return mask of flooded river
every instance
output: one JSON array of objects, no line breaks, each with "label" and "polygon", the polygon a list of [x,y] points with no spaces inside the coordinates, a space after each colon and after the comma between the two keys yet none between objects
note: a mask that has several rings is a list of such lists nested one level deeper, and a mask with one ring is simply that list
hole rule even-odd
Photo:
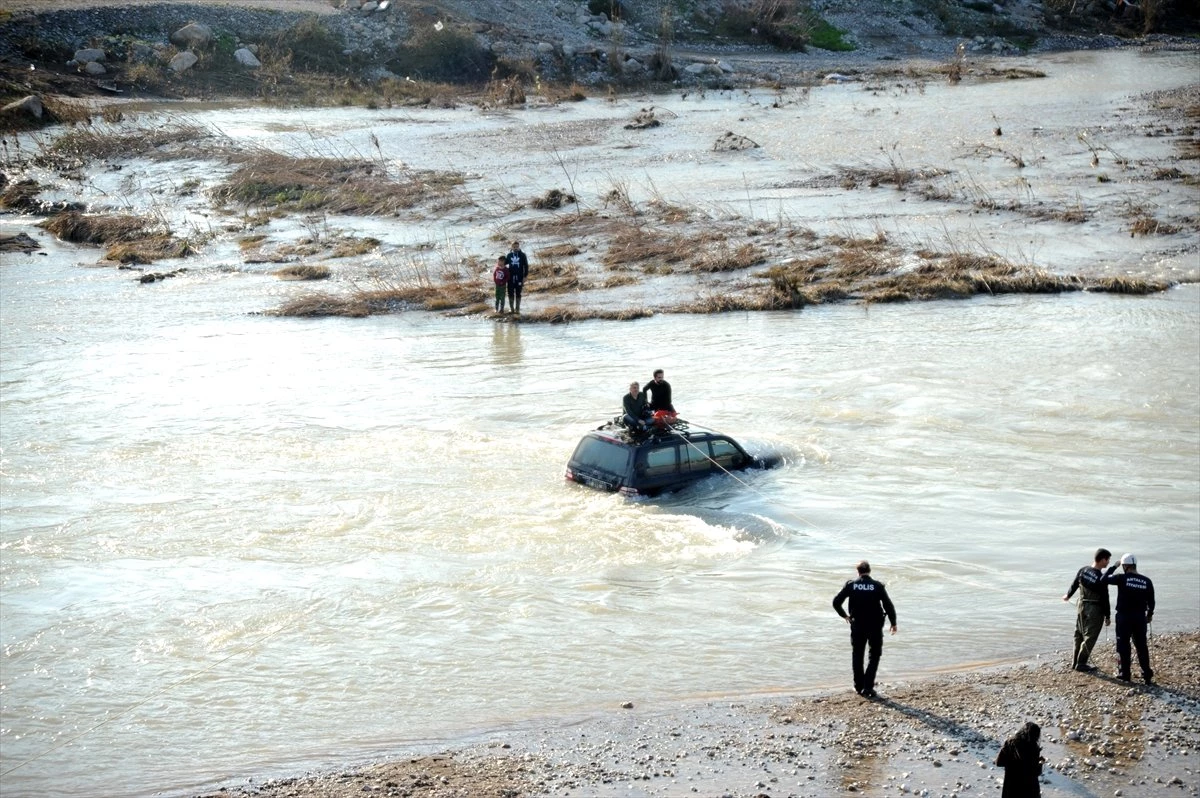
[{"label": "flooded river", "polygon": [[[0,267],[0,562],[3,656],[0,774],[6,795],[180,794],[218,783],[410,750],[514,724],[557,722],[618,706],[849,685],[847,631],[828,604],[859,558],[869,558],[896,601],[901,633],[886,642],[881,679],[1068,649],[1075,609],[1059,599],[1096,546],[1135,551],[1158,591],[1155,633],[1200,626],[1200,287],[1187,284],[1147,298],[1078,294],[878,306],[828,305],[793,313],[662,315],[634,322],[520,325],[416,313],[358,319],[299,320],[256,315],[296,289],[258,270],[237,268],[218,245],[183,275],[148,288],[115,269],[83,268],[97,253],[57,244],[48,253]],[[732,434],[753,450],[784,453],[783,468],[709,480],[663,499],[630,501],[563,483],[563,466],[580,434],[616,413],[626,384],[663,367],[683,416]]]}]

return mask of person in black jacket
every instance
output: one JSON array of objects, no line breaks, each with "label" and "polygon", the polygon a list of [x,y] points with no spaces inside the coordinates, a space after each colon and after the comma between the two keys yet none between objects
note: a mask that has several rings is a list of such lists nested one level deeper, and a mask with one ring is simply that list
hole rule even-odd
[{"label": "person in black jacket", "polygon": [[520,248],[520,242],[513,240],[511,244],[510,250],[506,257],[509,269],[508,296],[510,311],[520,313],[521,296],[523,289],[523,285],[528,275],[529,267],[527,256]]},{"label": "person in black jacket", "polygon": [[1152,684],[1153,672],[1151,668],[1147,639],[1147,627],[1152,621],[1155,605],[1153,584],[1149,578],[1137,572],[1137,561],[1134,554],[1126,553],[1119,561],[1124,573],[1113,575],[1116,565],[1110,566],[1105,576],[1105,583],[1117,585],[1116,622],[1116,647],[1120,662],[1119,678],[1125,681],[1131,680],[1131,639],[1137,652],[1139,664],[1146,684]]},{"label": "person in black jacket", "polygon": [[630,384],[628,392],[623,398],[623,423],[628,429],[643,431],[647,428],[647,423],[650,413],[645,396],[639,389],[639,384],[635,381]]},{"label": "person in black jacket", "polygon": [[645,392],[652,412],[661,410],[675,412],[672,402],[671,385],[663,378],[664,374],[663,369],[656,369],[653,373],[653,379],[642,388]]},{"label": "person in black jacket", "polygon": [[1083,672],[1091,672],[1097,670],[1088,661],[1102,627],[1111,623],[1111,613],[1108,588],[1104,581],[1104,569],[1108,567],[1112,553],[1103,547],[1096,551],[1092,565],[1080,568],[1062,601],[1069,601],[1076,590],[1080,591],[1074,639],[1072,669]]},{"label": "person in black jacket", "polygon": [[1005,769],[1005,773],[1001,798],[1040,798],[1040,778],[1044,762],[1039,744],[1040,728],[1036,723],[1026,722],[1017,733],[1004,742],[995,761],[996,765]]},{"label": "person in black jacket", "polygon": [[[864,560],[857,564],[858,578],[847,582],[833,600],[833,606],[836,612],[850,624],[852,648],[852,663],[855,691],[866,698],[876,698],[875,679],[882,648],[883,637],[882,633],[885,615],[890,622],[890,632],[893,636],[897,631],[896,611],[883,583],[876,581],[870,577],[871,566]],[[864,649],[869,646],[869,657],[867,667],[863,668]],[[844,611],[842,605],[849,600],[849,612]]]}]

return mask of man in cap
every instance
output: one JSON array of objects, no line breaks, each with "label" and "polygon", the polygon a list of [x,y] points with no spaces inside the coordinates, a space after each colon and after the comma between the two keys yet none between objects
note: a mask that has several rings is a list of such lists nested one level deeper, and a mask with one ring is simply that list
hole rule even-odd
[{"label": "man in cap", "polygon": [[1143,677],[1147,684],[1152,684],[1152,672],[1147,641],[1147,627],[1151,623],[1155,607],[1154,589],[1151,580],[1137,571],[1137,561],[1134,554],[1128,553],[1122,556],[1120,563],[1123,573],[1114,575],[1116,565],[1110,566],[1105,575],[1105,583],[1117,585],[1116,622],[1116,647],[1120,660],[1120,679],[1130,682],[1131,674],[1131,639],[1136,650]]},{"label": "man in cap", "polygon": [[[871,699],[878,697],[874,688],[877,669],[881,653],[883,638],[882,633],[885,615],[890,622],[890,632],[893,636],[897,631],[896,612],[883,583],[873,580],[870,576],[871,567],[865,559],[857,564],[858,578],[847,582],[832,602],[834,610],[851,625],[852,661],[855,690],[861,696]],[[864,649],[869,646],[869,658],[865,672],[863,666]],[[849,613],[843,610],[843,604],[849,599]]]},{"label": "man in cap", "polygon": [[1087,672],[1096,671],[1095,666],[1089,664],[1089,657],[1099,635],[1101,627],[1111,623],[1111,614],[1108,587],[1104,580],[1104,569],[1108,567],[1111,559],[1111,552],[1104,548],[1096,550],[1093,565],[1080,568],[1063,599],[1068,602],[1076,591],[1080,591],[1074,640],[1072,667],[1076,671]]}]

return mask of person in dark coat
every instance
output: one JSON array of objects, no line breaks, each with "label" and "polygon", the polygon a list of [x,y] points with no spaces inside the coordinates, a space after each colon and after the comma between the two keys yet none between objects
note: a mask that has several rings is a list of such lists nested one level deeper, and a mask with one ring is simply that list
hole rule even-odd
[{"label": "person in dark coat", "polygon": [[1062,601],[1069,601],[1076,591],[1080,592],[1074,641],[1072,669],[1083,672],[1091,672],[1097,670],[1088,661],[1102,627],[1111,624],[1111,613],[1108,586],[1104,581],[1105,577],[1104,569],[1108,567],[1112,553],[1101,547],[1095,554],[1093,565],[1080,568]]},{"label": "person in dark coat", "polygon": [[[836,612],[850,624],[852,648],[852,665],[855,689],[858,694],[871,699],[876,698],[875,680],[883,642],[883,628],[885,616],[890,622],[890,632],[893,636],[897,631],[896,611],[883,583],[876,581],[870,577],[870,564],[864,560],[857,564],[858,578],[847,582],[833,600],[833,606]],[[863,667],[864,649],[869,648],[869,657],[867,667]],[[844,611],[842,605],[849,599],[849,612]]]},{"label": "person in dark coat", "polygon": [[506,257],[508,264],[509,279],[508,284],[508,298],[510,310],[519,314],[524,281],[528,278],[529,265],[527,256],[520,248],[520,242],[513,240],[510,250]]},{"label": "person in dark coat", "polygon": [[1153,672],[1151,668],[1147,637],[1148,626],[1152,621],[1155,605],[1154,587],[1150,579],[1137,571],[1137,561],[1134,554],[1126,553],[1119,561],[1124,573],[1113,575],[1116,565],[1110,566],[1105,576],[1105,583],[1117,585],[1116,620],[1116,647],[1120,663],[1119,678],[1125,681],[1131,680],[1131,640],[1136,649],[1139,663],[1145,683],[1152,684]]},{"label": "person in dark coat", "polygon": [[651,412],[662,411],[676,412],[672,402],[671,386],[664,378],[664,369],[656,369],[653,373],[653,379],[644,386],[643,390],[646,394]]},{"label": "person in dark coat", "polygon": [[995,761],[996,765],[1005,769],[1005,773],[1001,798],[1040,798],[1040,778],[1044,761],[1039,744],[1040,728],[1036,723],[1026,722],[1017,733],[1004,742]]},{"label": "person in dark coat", "polygon": [[651,412],[648,407],[645,396],[639,389],[639,384],[635,381],[630,384],[627,394],[623,398],[623,423],[628,429],[644,431],[647,427],[647,421]]}]

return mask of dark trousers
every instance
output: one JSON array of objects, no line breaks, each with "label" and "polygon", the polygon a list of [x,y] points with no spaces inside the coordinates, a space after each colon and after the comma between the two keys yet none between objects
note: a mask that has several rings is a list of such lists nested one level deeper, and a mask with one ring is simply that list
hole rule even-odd
[{"label": "dark trousers", "polygon": [[1117,613],[1115,621],[1116,631],[1116,648],[1120,661],[1120,678],[1129,679],[1131,670],[1131,641],[1136,649],[1139,663],[1144,678],[1151,679],[1152,673],[1147,638],[1147,622],[1144,614]]},{"label": "dark trousers", "polygon": [[510,310],[519,311],[520,307],[521,296],[523,285],[510,283],[507,289],[508,299]]},{"label": "dark trousers", "polygon": [[1089,658],[1103,626],[1105,617],[1102,605],[1098,602],[1081,601],[1078,609],[1074,643],[1073,667],[1083,667],[1088,665]]},{"label": "dark trousers", "polygon": [[[877,669],[881,654],[883,635],[882,626],[866,629],[852,623],[851,628],[852,656],[852,664],[855,688],[860,693],[874,690]],[[864,652],[869,646],[869,655],[865,672],[863,666]]]}]

